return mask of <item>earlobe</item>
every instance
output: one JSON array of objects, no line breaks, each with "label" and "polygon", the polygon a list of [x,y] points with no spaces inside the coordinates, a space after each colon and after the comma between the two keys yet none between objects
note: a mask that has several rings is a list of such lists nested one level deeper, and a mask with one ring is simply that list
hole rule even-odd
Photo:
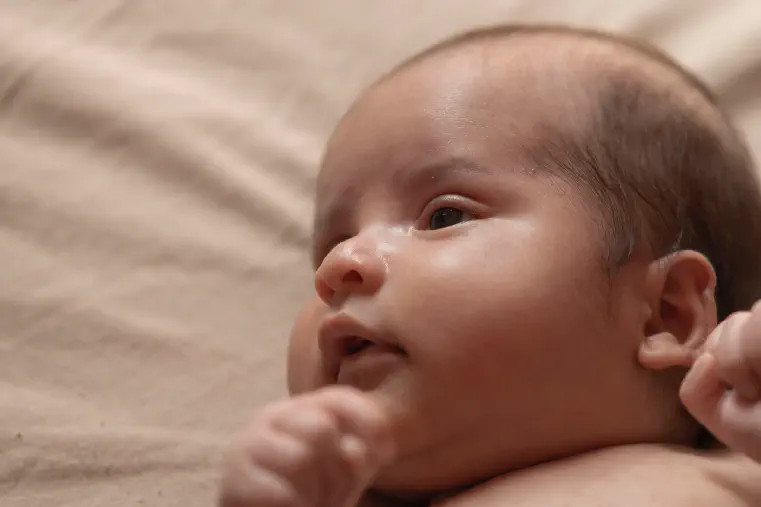
[{"label": "earlobe", "polygon": [[717,323],[716,306],[713,296],[716,280],[715,274],[712,266],[706,257],[694,251],[681,251],[653,262],[649,268],[647,283],[651,308],[651,316],[645,326],[644,339],[639,348],[638,357],[640,364],[648,369],[659,370],[674,367],[688,367],[693,363],[710,332],[715,328]]},{"label": "earlobe", "polygon": [[668,332],[661,332],[647,336],[638,349],[638,359],[641,365],[649,369],[656,370],[662,370],[673,367],[683,367],[688,368],[694,361],[697,355],[696,350],[686,346],[678,341],[674,335]]}]

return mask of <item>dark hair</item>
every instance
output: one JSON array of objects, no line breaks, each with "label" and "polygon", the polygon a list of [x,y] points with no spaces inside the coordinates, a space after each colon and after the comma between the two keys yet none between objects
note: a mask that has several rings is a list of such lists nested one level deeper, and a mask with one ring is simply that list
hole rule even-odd
[{"label": "dark hair", "polygon": [[[558,26],[505,25],[476,30],[455,36],[426,49],[396,67],[390,75],[437,54],[472,44],[510,39],[515,36],[541,36],[560,37],[620,50],[640,64],[636,72],[599,69],[600,75],[589,92],[589,119],[578,129],[564,129],[555,125],[544,125],[547,141],[533,148],[533,157],[589,190],[603,212],[609,265],[615,267],[628,259],[638,241],[647,241],[657,257],[685,248],[700,251],[711,261],[717,274],[716,300],[720,319],[735,311],[748,309],[761,295],[761,187],[749,152],[742,138],[720,107],[717,98],[703,82],[656,48],[637,39],[590,30]],[[579,76],[579,88],[590,88],[588,76]]]}]

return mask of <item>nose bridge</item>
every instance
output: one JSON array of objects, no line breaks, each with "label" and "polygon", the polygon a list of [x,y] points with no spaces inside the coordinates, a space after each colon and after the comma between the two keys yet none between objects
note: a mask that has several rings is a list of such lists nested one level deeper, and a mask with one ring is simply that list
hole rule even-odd
[{"label": "nose bridge", "polygon": [[368,228],[338,245],[331,251],[318,268],[316,275],[316,289],[321,298],[328,304],[334,304],[339,297],[342,299],[351,294],[370,294],[378,291],[385,281],[387,273],[389,249],[387,243],[389,239],[381,228]]}]

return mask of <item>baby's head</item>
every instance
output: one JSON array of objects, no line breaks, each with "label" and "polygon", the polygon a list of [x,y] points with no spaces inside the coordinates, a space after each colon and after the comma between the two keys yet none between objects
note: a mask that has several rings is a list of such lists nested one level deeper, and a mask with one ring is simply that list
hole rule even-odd
[{"label": "baby's head", "polygon": [[652,48],[612,36],[555,27],[501,27],[458,36],[408,60],[369,88],[346,114],[330,140],[318,180],[314,241],[317,295],[298,321],[291,340],[289,382],[294,393],[338,382],[362,388],[388,409],[400,447],[400,461],[379,476],[377,487],[392,492],[429,492],[461,487],[510,470],[603,447],[646,442],[692,445],[700,430],[682,409],[677,394],[684,370],[720,317],[747,307],[760,295],[761,195],[748,152],[704,85]]}]

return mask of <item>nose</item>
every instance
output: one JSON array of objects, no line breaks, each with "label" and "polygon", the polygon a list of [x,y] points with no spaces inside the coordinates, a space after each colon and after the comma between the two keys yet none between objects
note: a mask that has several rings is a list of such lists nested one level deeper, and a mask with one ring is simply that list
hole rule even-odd
[{"label": "nose", "polygon": [[373,294],[381,288],[386,278],[387,265],[380,251],[370,245],[364,244],[361,238],[355,237],[344,242],[332,250],[317,269],[315,283],[316,290],[319,296],[327,305],[332,306],[338,304],[348,296],[354,294]]}]

